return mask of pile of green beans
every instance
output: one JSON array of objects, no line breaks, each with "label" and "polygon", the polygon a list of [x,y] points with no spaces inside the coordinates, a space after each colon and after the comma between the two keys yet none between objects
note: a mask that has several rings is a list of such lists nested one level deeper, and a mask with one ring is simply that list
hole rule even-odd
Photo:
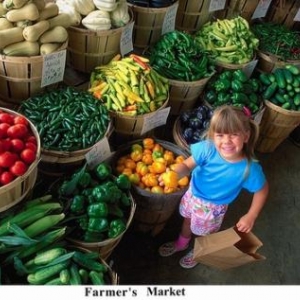
[{"label": "pile of green beans", "polygon": [[20,106],[20,112],[28,118],[35,125],[40,137],[42,148],[50,150],[63,151],[74,151],[88,148],[92,146],[97,142],[104,137],[110,122],[110,118],[109,113],[105,106],[98,100],[94,98],[91,94],[83,90],[78,90],[72,87],[55,89],[40,95],[34,96],[22,102]]}]

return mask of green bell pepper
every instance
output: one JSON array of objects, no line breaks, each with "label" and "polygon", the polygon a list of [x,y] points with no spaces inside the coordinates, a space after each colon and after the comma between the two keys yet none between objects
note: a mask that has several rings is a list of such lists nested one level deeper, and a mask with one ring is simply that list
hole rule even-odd
[{"label": "green bell pepper", "polygon": [[233,91],[238,92],[243,90],[243,82],[240,81],[236,79],[235,79],[231,81],[231,87]]},{"label": "green bell pepper", "polygon": [[104,162],[98,164],[95,169],[95,173],[98,179],[102,181],[106,180],[107,179],[111,176],[112,172],[112,168],[111,167],[108,163]]},{"label": "green bell pepper", "polygon": [[100,203],[96,203],[90,204],[87,208],[87,213],[89,217],[96,217],[94,218],[101,217],[107,217],[108,215],[108,207],[106,203],[104,202],[98,202]]},{"label": "green bell pepper", "polygon": [[225,79],[219,79],[215,81],[213,85],[214,89],[218,92],[222,91],[226,91],[230,89],[231,85],[231,83],[228,79],[224,78]]},{"label": "green bell pepper", "polygon": [[92,202],[108,202],[110,199],[111,195],[107,189],[106,190],[103,184],[102,185],[98,185],[92,189],[92,194],[94,201]]},{"label": "green bell pepper", "polygon": [[233,72],[233,79],[239,80],[239,81],[243,82],[247,82],[248,80],[248,78],[246,74],[243,70],[239,69],[238,69],[234,71]]},{"label": "green bell pepper", "polygon": [[78,219],[78,223],[80,228],[85,231],[88,229],[88,217],[89,216],[85,215],[84,216]]},{"label": "green bell pepper", "polygon": [[97,218],[91,217],[93,218],[89,218],[88,223],[88,231],[93,232],[103,232],[108,230],[109,228],[109,224],[107,219],[102,217]]},{"label": "green bell pepper", "polygon": [[118,188],[122,190],[129,190],[131,187],[131,181],[130,181],[128,176],[125,174],[120,174],[116,179],[115,181]]},{"label": "green bell pepper", "polygon": [[120,203],[124,206],[127,207],[131,205],[131,198],[124,192],[123,192],[120,199]]},{"label": "green bell pepper", "polygon": [[126,230],[126,225],[122,219],[115,219],[111,221],[109,226],[108,235],[109,238],[114,238],[118,236]]},{"label": "green bell pepper", "polygon": [[70,207],[71,212],[75,214],[79,214],[84,212],[85,204],[85,197],[81,195],[75,195],[72,199]]}]

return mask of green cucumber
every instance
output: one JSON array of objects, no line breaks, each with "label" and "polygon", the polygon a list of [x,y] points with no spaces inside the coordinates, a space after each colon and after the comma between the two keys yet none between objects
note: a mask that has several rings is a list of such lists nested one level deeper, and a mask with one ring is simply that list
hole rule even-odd
[{"label": "green cucumber", "polygon": [[297,66],[288,64],[289,65],[285,65],[285,68],[289,70],[293,75],[298,75],[300,74],[300,70]]},{"label": "green cucumber", "polygon": [[268,86],[266,90],[263,93],[263,98],[266,99],[270,99],[275,93],[277,89],[278,85],[276,81],[274,82]]},{"label": "green cucumber", "polygon": [[276,80],[277,83],[279,88],[286,88],[286,82],[283,72],[283,70],[279,68],[277,68],[274,72],[274,73]]}]

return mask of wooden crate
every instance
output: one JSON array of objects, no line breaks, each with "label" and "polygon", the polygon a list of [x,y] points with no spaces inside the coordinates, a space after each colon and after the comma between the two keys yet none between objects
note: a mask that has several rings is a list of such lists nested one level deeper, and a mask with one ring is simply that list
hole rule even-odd
[{"label": "wooden crate", "polygon": [[282,24],[289,28],[294,29],[296,30],[300,28],[299,24],[300,22],[295,22],[294,19],[297,13],[300,8],[300,1],[298,0],[273,0],[274,4],[271,5],[269,11],[267,15],[268,20],[278,24]]}]

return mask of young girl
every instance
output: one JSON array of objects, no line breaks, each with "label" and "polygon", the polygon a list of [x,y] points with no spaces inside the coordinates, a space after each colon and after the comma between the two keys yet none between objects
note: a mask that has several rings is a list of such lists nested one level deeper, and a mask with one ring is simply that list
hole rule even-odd
[{"label": "young girl", "polygon": [[[237,229],[241,232],[250,232],[256,220],[266,201],[268,194],[268,185],[261,166],[254,156],[254,148],[259,132],[258,125],[254,122],[246,109],[242,109],[232,106],[226,105],[215,109],[205,139],[190,146],[191,156],[177,166],[175,170],[180,178],[191,173],[190,187],[182,198],[179,208],[179,212],[184,219],[180,233],[176,241],[166,243],[159,247],[159,254],[165,257],[188,248],[192,235],[202,236],[217,232],[221,226],[229,204],[236,199],[242,189],[246,189],[253,194],[252,203],[247,213],[240,218],[236,224]],[[180,265],[184,268],[193,268],[198,264],[193,259],[193,249],[179,261]]]}]

